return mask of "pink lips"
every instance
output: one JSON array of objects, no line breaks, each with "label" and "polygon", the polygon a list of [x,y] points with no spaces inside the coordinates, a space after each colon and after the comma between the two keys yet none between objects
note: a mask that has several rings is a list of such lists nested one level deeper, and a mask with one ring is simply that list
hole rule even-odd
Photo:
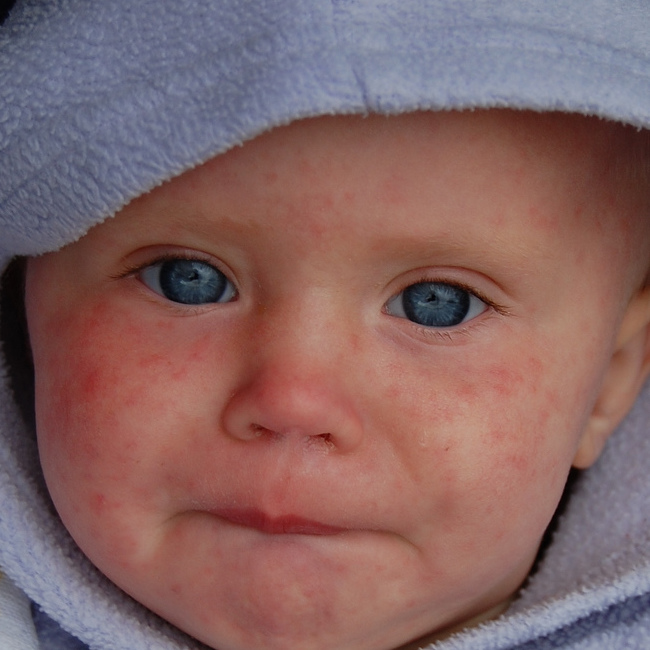
[{"label": "pink lips", "polygon": [[346,529],[317,522],[293,515],[286,515],[278,517],[270,517],[257,509],[222,509],[214,512],[218,517],[237,525],[254,529],[267,534],[276,535],[290,534],[299,535],[334,535],[345,531]]}]

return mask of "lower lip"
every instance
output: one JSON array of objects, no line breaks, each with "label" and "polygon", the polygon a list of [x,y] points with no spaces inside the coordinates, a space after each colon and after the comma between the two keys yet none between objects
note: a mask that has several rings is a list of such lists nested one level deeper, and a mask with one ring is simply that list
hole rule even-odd
[{"label": "lower lip", "polygon": [[276,535],[317,535],[322,536],[339,534],[348,530],[343,528],[319,523],[296,516],[290,515],[274,518],[269,517],[259,511],[252,509],[227,509],[213,512],[219,517],[233,524],[254,529],[267,534]]}]

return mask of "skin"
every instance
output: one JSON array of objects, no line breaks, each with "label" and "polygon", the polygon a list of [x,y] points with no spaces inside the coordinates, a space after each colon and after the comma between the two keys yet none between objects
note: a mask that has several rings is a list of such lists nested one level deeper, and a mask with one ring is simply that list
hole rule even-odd
[{"label": "skin", "polygon": [[[27,264],[26,305],[36,373],[37,430],[44,475],[62,520],[92,562],[135,598],[205,643],[220,649],[385,649],[499,614],[526,578],[572,465],[589,465],[627,406],[606,390],[613,367],[627,369],[625,351],[636,361],[625,400],[632,400],[645,374],[646,297],[639,289],[648,238],[637,215],[643,206],[635,192],[617,192],[609,179],[616,152],[614,128],[586,118],[491,111],[360,118],[318,118],[277,129],[142,196],[77,242]],[[190,307],[169,301],[145,284],[141,270],[163,255],[199,257],[223,271],[237,289],[234,301]],[[485,299],[486,307],[472,320],[448,329],[425,328],[398,315],[387,304],[407,286],[425,279],[461,284]]]}]

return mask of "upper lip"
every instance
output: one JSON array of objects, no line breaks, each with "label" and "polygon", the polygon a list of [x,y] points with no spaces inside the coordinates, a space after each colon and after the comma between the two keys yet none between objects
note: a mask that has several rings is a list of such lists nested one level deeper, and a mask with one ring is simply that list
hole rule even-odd
[{"label": "upper lip", "polygon": [[277,516],[270,516],[260,510],[253,508],[227,508],[214,511],[215,515],[234,524],[255,529],[261,532],[274,535],[289,534],[312,535],[333,535],[345,532],[346,528],[323,523],[296,515],[288,514]]}]

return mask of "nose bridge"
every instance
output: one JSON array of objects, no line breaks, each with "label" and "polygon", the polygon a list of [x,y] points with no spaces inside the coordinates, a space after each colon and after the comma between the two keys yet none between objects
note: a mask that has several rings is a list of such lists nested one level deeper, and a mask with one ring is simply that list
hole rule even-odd
[{"label": "nose bridge", "polygon": [[259,328],[261,353],[266,352],[269,357],[277,353],[282,357],[291,356],[292,362],[297,364],[306,359],[311,359],[313,365],[321,355],[324,361],[332,359],[332,355],[345,346],[344,342],[348,335],[350,313],[346,316],[342,307],[332,292],[324,289],[312,289],[307,291],[294,291],[274,304],[265,307]]},{"label": "nose bridge", "polygon": [[292,295],[261,308],[250,338],[251,346],[246,369],[225,411],[225,427],[230,434],[241,439],[257,439],[262,436],[312,442],[316,439],[330,447],[349,449],[358,443],[361,437],[361,422],[350,381],[343,367],[351,357],[348,349],[349,325],[339,314],[336,300],[322,291],[313,291],[308,295]]}]

